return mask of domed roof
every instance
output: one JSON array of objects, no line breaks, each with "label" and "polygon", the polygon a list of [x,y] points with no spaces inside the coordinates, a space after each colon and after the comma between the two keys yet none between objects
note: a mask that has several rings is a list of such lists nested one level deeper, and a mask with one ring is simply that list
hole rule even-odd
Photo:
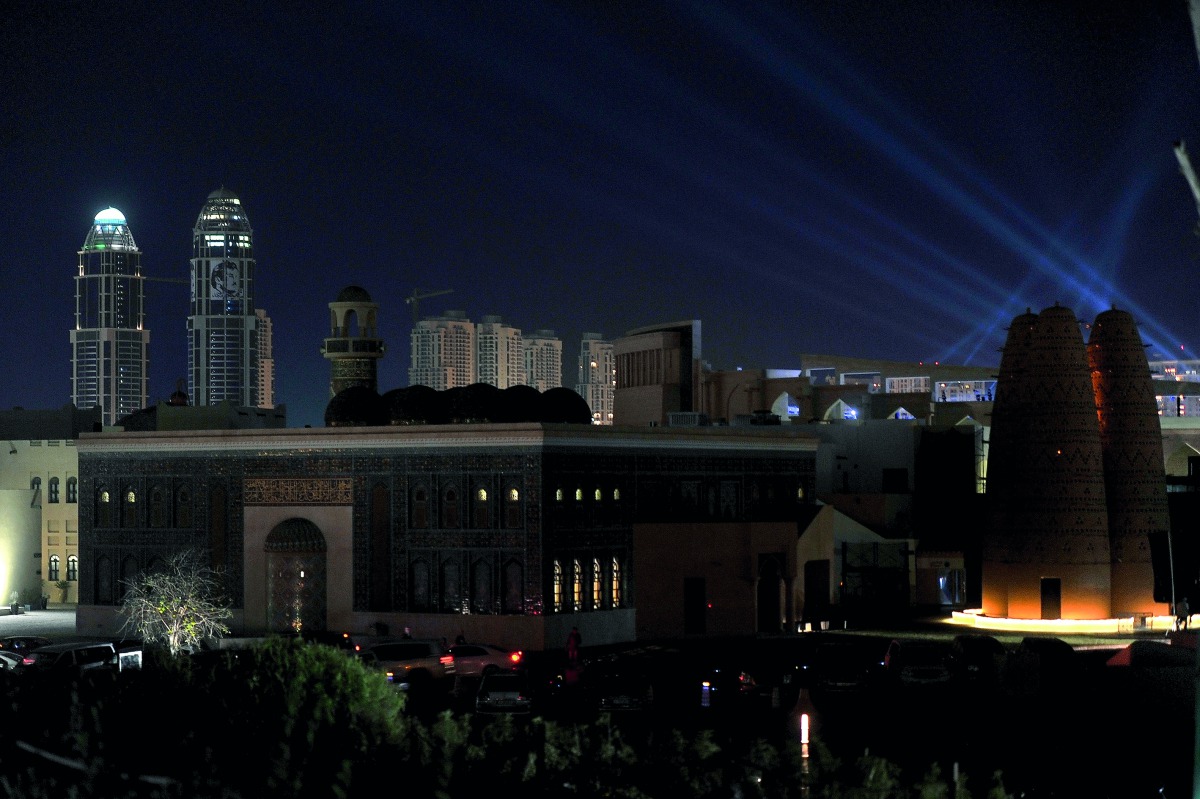
[{"label": "domed roof", "polygon": [[126,219],[122,212],[113,207],[109,207],[96,214],[94,221],[95,224],[120,225],[126,224]]},{"label": "domed roof", "polygon": [[494,416],[501,391],[496,386],[485,383],[475,383],[464,387],[451,389],[444,392],[450,422],[484,422],[495,421]]},{"label": "domed roof", "polygon": [[502,390],[497,402],[497,412],[493,421],[506,423],[535,422],[540,420],[541,408],[541,394],[536,388],[526,385],[514,385]]},{"label": "domed roof", "polygon": [[386,408],[382,398],[377,392],[370,388],[359,385],[345,389],[333,397],[327,405],[325,412],[325,426],[330,427],[353,426],[381,426],[387,424]]},{"label": "domed roof", "polygon": [[592,420],[591,409],[581,395],[574,391],[565,387],[557,387],[549,389],[542,393],[541,400],[542,407],[541,421],[548,423],[564,423],[591,424]]},{"label": "domed roof", "polygon": [[431,420],[437,416],[437,407],[439,403],[439,392],[427,386],[421,385],[414,385],[409,387],[390,390],[382,396],[389,425],[427,424],[436,423]]},{"label": "domed roof", "polygon": [[342,289],[337,296],[335,302],[352,302],[356,303],[365,302],[371,302],[371,298],[368,292],[364,289],[355,285],[351,285]]}]

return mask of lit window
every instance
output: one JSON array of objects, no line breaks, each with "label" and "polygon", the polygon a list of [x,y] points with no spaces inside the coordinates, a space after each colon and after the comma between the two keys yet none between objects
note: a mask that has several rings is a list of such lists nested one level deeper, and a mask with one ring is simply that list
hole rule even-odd
[{"label": "lit window", "polygon": [[797,488],[797,500],[803,500],[805,495],[804,489],[803,485]]},{"label": "lit window", "polygon": [[561,563],[556,560],[553,564],[553,596],[554,612],[561,612],[563,609],[563,603],[564,599],[563,592],[563,572]]},{"label": "lit window", "polygon": [[509,494],[508,498],[510,502],[515,502],[519,501],[519,491],[515,488],[509,489]]},{"label": "lit window", "polygon": [[563,491],[560,487],[559,489],[556,489],[555,496],[556,501],[560,502],[563,501],[564,496]]},{"label": "lit window", "polygon": [[612,497],[614,501],[620,501],[620,493],[619,488],[614,488]]},{"label": "lit window", "polygon": [[621,568],[618,560],[615,556],[612,561],[611,574],[611,582],[610,591],[611,607],[616,608],[621,607],[622,598],[621,591]]},{"label": "lit window", "polygon": [[487,500],[487,493],[486,489],[480,488],[477,492],[477,500],[483,502]]},{"label": "lit window", "polygon": [[69,555],[67,562],[67,581],[78,581],[78,557],[75,555]]},{"label": "lit window", "polygon": [[573,611],[580,612],[583,606],[582,595],[583,597],[583,572],[581,563],[579,559],[574,559],[573,564]]},{"label": "lit window", "polygon": [[597,488],[594,493],[594,500],[599,503],[602,499],[602,494],[601,489]]},{"label": "lit window", "polygon": [[575,492],[575,501],[582,501],[583,493],[581,488],[577,488]]},{"label": "lit window", "polygon": [[101,503],[107,504],[111,501],[110,494],[108,490],[102,490],[100,495],[100,499]]},{"label": "lit window", "polygon": [[132,504],[136,503],[136,493],[132,490],[127,492],[125,499],[126,503]]},{"label": "lit window", "polygon": [[601,566],[598,558],[593,558],[592,574],[592,600],[593,608],[598,609],[602,607],[603,603],[603,586]]}]

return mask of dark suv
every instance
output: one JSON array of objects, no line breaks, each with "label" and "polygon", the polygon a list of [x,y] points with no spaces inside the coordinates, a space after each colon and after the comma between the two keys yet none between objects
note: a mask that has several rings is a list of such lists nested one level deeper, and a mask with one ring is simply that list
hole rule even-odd
[{"label": "dark suv", "polygon": [[79,674],[98,669],[118,670],[120,666],[117,647],[112,642],[81,642],[52,644],[34,649],[25,653],[22,664],[18,669],[20,673],[44,675],[52,674],[66,676]]}]

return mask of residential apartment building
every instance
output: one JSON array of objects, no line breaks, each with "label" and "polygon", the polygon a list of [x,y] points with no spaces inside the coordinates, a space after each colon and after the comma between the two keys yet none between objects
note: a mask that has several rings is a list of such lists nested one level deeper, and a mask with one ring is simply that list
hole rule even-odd
[{"label": "residential apartment building", "polygon": [[591,409],[594,424],[607,425],[613,424],[614,414],[613,404],[616,385],[616,368],[613,342],[605,341],[602,334],[593,332],[585,332],[582,337],[578,362],[578,373],[575,390],[587,403]]}]

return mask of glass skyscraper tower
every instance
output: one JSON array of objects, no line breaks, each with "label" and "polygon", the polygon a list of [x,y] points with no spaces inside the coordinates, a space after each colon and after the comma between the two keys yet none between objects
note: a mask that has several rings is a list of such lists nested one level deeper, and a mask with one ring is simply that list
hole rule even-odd
[{"label": "glass skyscraper tower", "polygon": [[249,221],[238,197],[222,187],[210,194],[199,215],[193,231],[193,255],[191,259],[191,300],[188,321],[188,392],[194,406],[212,405],[228,400],[236,406],[259,406],[259,359],[258,320],[254,304],[254,277],[253,236]]},{"label": "glass skyscraper tower", "polygon": [[141,271],[141,256],[122,212],[110,207],[97,214],[78,255],[78,269],[75,279],[75,321],[70,336],[72,348],[72,403],[81,411],[100,406],[104,425],[115,425],[120,418],[146,407],[148,394],[148,357],[149,331],[145,328],[144,301],[144,281]]}]

